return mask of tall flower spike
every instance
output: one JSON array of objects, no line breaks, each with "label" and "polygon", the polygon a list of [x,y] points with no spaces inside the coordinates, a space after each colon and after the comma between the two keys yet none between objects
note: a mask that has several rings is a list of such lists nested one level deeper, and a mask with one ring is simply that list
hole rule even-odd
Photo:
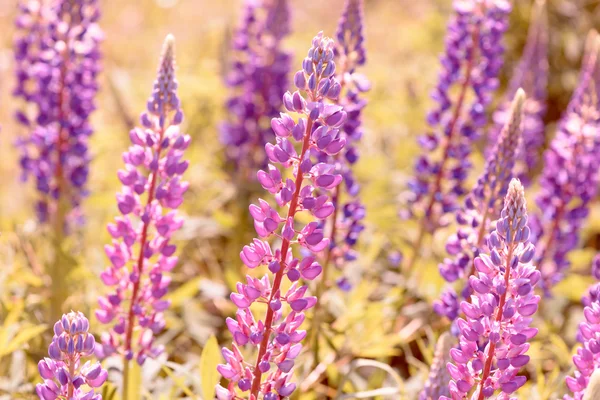
[{"label": "tall flower spike", "polygon": [[600,39],[594,31],[589,37],[579,82],[570,102],[566,113],[559,122],[558,131],[549,148],[544,155],[544,169],[540,178],[540,191],[536,198],[536,202],[540,211],[532,217],[532,234],[538,246],[535,261],[542,273],[543,287],[547,292],[563,278],[563,274],[570,264],[566,255],[577,246],[580,230],[587,217],[591,200],[595,198],[600,178],[598,171],[600,167],[600,160],[597,155],[600,150],[600,110],[596,90],[599,83],[599,73],[598,53],[600,46]]},{"label": "tall flower spike", "polygon": [[336,57],[344,59],[344,68],[349,74],[353,73],[356,66],[363,66],[366,62],[366,50],[364,44],[364,22],[363,11],[364,9],[363,0],[346,0],[344,10],[338,24],[336,33],[337,45],[335,49],[335,53]]},{"label": "tall flower spike", "polygon": [[[446,249],[451,258],[447,258],[439,266],[440,273],[447,282],[462,281],[462,298],[469,298],[471,293],[466,278],[475,273],[473,260],[483,251],[489,251],[486,244],[492,222],[497,219],[501,201],[505,197],[512,176],[522,134],[522,128],[523,106],[526,100],[524,91],[520,88],[516,93],[509,111],[510,115],[487,161],[482,174],[470,194],[466,196],[465,204],[457,213],[458,231],[447,240]],[[459,315],[459,297],[455,294],[454,289],[450,287],[434,305],[434,311],[453,320]]]},{"label": "tall flower spike", "polygon": [[93,131],[89,121],[90,115],[95,108],[95,96],[98,90],[97,75],[101,69],[99,44],[103,36],[98,24],[100,14],[97,0],[83,1],[58,0],[54,1],[28,0],[19,2],[20,13],[16,20],[17,34],[14,44],[17,83],[12,95],[26,102],[16,114],[16,119],[28,132],[16,142],[21,154],[20,162],[23,180],[32,177],[35,181],[38,197],[36,208],[38,219],[42,222],[53,222],[60,233],[75,222],[81,222],[82,215],[80,206],[87,193],[86,186],[89,168],[88,140]]},{"label": "tall flower spike", "polygon": [[133,145],[122,155],[126,167],[118,172],[118,176],[123,185],[121,192],[117,194],[118,208],[122,215],[107,227],[113,242],[104,248],[111,264],[100,276],[105,285],[116,288],[113,293],[99,298],[99,307],[95,314],[99,321],[106,324],[114,322],[112,329],[102,335],[102,346],[98,346],[97,355],[102,358],[118,352],[128,360],[135,358],[140,365],[149,357],[155,357],[163,351],[162,346],[154,345],[154,338],[165,326],[163,312],[170,304],[164,299],[171,279],[166,274],[174,268],[178,260],[174,254],[177,247],[169,241],[184,222],[177,212],[189,184],[180,178],[188,166],[188,161],[182,160],[184,150],[189,146],[190,138],[179,130],[183,117],[177,92],[177,82],[175,78],[174,39],[170,34],[165,40],[157,78],[145,112],[141,116],[142,128],[135,128],[129,133]]},{"label": "tall flower spike", "polygon": [[[598,373],[600,370],[600,283],[595,283],[582,298],[582,302],[584,306],[584,321],[579,324],[577,339],[581,344],[573,358],[573,362],[576,369],[573,376],[568,376],[566,380],[567,386],[574,396],[565,395],[563,400],[572,400],[593,399],[597,397],[589,397],[592,391],[600,392],[600,377]],[[592,274],[598,281],[600,278],[600,254],[594,258],[592,265]]]},{"label": "tall flower spike", "polygon": [[[347,0],[336,34],[338,41],[334,48],[336,68],[336,79],[340,82],[342,90],[339,97],[335,102],[343,107],[347,114],[347,121],[340,127],[339,136],[345,140],[345,147],[338,153],[331,155],[324,151],[329,144],[327,140],[318,140],[320,160],[335,165],[337,173],[343,177],[343,184],[332,189],[331,196],[335,209],[328,222],[330,226],[328,233],[331,242],[323,257],[324,276],[322,284],[326,285],[328,267],[330,263],[341,269],[345,263],[355,260],[357,256],[353,248],[356,244],[360,234],[364,229],[365,208],[359,197],[360,187],[354,176],[353,167],[359,159],[358,145],[363,135],[362,122],[362,112],[367,103],[362,94],[370,89],[370,84],[364,76],[356,72],[356,68],[364,65],[366,58],[364,43],[363,0]],[[346,290],[352,286],[344,276],[337,281],[339,287]]]},{"label": "tall flower spike", "polygon": [[458,347],[449,351],[453,362],[448,364],[448,370],[452,378],[449,385],[452,396],[441,396],[440,400],[460,399],[481,400],[491,397],[499,390],[502,394],[498,398],[506,399],[526,382],[526,377],[517,375],[520,369],[530,360],[526,353],[529,348],[527,341],[537,335],[537,329],[529,327],[540,298],[534,294],[534,287],[540,279],[540,274],[531,263],[534,253],[534,246],[528,241],[529,235],[526,206],[523,187],[517,179],[513,179],[510,184],[500,219],[496,223],[496,228],[487,240],[491,255],[483,254],[475,259],[476,274],[470,277],[469,281],[473,294],[469,300],[461,302],[461,310],[467,316],[456,321],[460,331]]},{"label": "tall flower spike", "polygon": [[226,103],[229,118],[220,127],[221,142],[225,145],[226,157],[233,167],[236,175],[242,180],[254,179],[254,171],[259,168],[264,168],[268,160],[263,148],[274,136],[270,127],[270,120],[278,116],[282,106],[282,98],[289,85],[289,75],[291,68],[291,54],[282,49],[282,41],[290,33],[290,14],[288,0],[246,0],[244,13],[239,27],[232,40],[233,59],[225,82],[231,90],[231,94]]},{"label": "tall flower spike", "polygon": [[450,377],[446,368],[446,364],[450,361],[449,354],[450,350],[455,344],[455,338],[448,332],[444,332],[438,339],[435,349],[434,358],[431,365],[428,379],[419,395],[419,400],[438,400],[442,396],[450,396],[448,385]]},{"label": "tall flower spike", "polygon": [[408,213],[417,217],[420,221],[413,258],[409,260],[408,269],[412,269],[419,255],[424,237],[448,222],[448,214],[456,210],[458,198],[465,193],[463,185],[471,166],[469,159],[473,141],[477,139],[482,128],[487,123],[486,110],[491,101],[493,91],[498,87],[498,75],[503,63],[503,53],[502,36],[508,25],[508,15],[512,7],[507,0],[454,0],[455,14],[449,24],[446,39],[446,51],[441,57],[441,70],[438,83],[431,96],[437,105],[426,117],[432,132],[418,138],[424,153],[417,159],[414,170],[415,175],[408,186],[412,193]]},{"label": "tall flower spike", "polygon": [[54,326],[54,335],[48,351],[50,358],[45,358],[38,363],[38,368],[44,383],[36,385],[36,392],[40,399],[45,400],[65,399],[74,400],[102,400],[102,395],[94,394],[94,390],[101,387],[109,375],[98,362],[93,364],[88,361],[81,366],[81,359],[93,354],[95,343],[94,337],[89,331],[89,320],[80,312],[71,312],[63,316]]},{"label": "tall flower spike", "polygon": [[[245,392],[244,398],[272,400],[290,396],[297,386],[290,381],[295,360],[301,349],[306,332],[299,329],[305,318],[304,312],[315,305],[317,298],[307,295],[308,286],[300,284],[300,279],[313,280],[321,273],[322,267],[315,261],[316,255],[330,244],[316,220],[324,219],[331,215],[334,208],[330,198],[325,193],[341,183],[342,177],[335,173],[335,165],[315,161],[311,154],[314,148],[334,155],[344,147],[344,139],[339,137],[339,128],[346,122],[346,113],[341,106],[326,104],[326,98],[336,99],[340,92],[340,84],[335,80],[334,41],[319,33],[313,40],[311,49],[293,80],[299,91],[284,96],[292,102],[285,101],[288,111],[298,113],[300,117],[294,120],[287,112],[271,121],[277,141],[266,145],[265,149],[271,163],[266,170],[259,170],[257,177],[263,188],[274,195],[277,205],[286,212],[284,217],[266,201],[261,199],[249,207],[259,237],[243,248],[240,256],[245,265],[251,268],[265,265],[274,276],[265,275],[260,279],[247,275],[245,284],[238,283],[236,293],[232,293],[231,299],[238,308],[236,319],[228,318],[227,325],[233,336],[232,350],[224,348],[222,352],[227,364],[218,365],[218,370],[229,382],[226,388],[217,384],[217,399],[239,399],[238,391]],[[257,348],[255,363],[245,362],[238,346],[249,346]],[[256,303],[267,304],[265,319],[255,319],[251,306]],[[314,219],[308,223],[300,223],[297,217],[298,212],[305,212]],[[278,237],[282,242],[276,250],[265,240],[269,237]],[[284,291],[281,286],[285,275],[292,284]],[[306,253],[305,258],[295,258],[293,247],[300,248],[298,254]],[[301,144],[300,154],[296,150],[293,141]],[[327,140],[329,144],[321,149],[322,140]]]},{"label": "tall flower spike", "polygon": [[545,139],[545,128],[543,120],[546,110],[546,104],[548,77],[548,23],[546,11],[545,0],[537,0],[532,13],[532,21],[529,29],[527,41],[520,61],[513,72],[512,77],[504,104],[494,113],[494,127],[490,132],[490,144],[495,143],[502,128],[510,117],[508,110],[510,102],[519,88],[523,88],[528,95],[524,106],[523,131],[522,139],[518,154],[518,161],[516,165],[516,175],[526,187],[531,183],[532,174],[537,169],[540,159],[540,152],[544,145]]}]

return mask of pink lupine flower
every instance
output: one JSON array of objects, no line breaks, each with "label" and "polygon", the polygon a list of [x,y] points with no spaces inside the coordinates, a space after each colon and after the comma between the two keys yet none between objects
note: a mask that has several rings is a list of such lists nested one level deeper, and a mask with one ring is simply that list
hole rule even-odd
[{"label": "pink lupine flower", "polygon": [[164,299],[171,279],[166,274],[174,268],[177,262],[175,254],[176,246],[170,242],[172,235],[183,225],[183,220],[175,210],[181,203],[189,184],[180,178],[189,165],[182,158],[191,138],[179,131],[183,116],[176,90],[174,51],[174,39],[170,34],[165,41],[157,77],[152,94],[147,103],[147,111],[141,115],[142,127],[135,128],[129,133],[132,145],[122,156],[126,167],[117,173],[123,187],[117,198],[118,208],[122,215],[107,227],[113,241],[104,247],[111,265],[100,275],[104,284],[114,288],[114,293],[99,298],[99,307],[95,314],[99,321],[106,324],[113,323],[112,329],[102,335],[102,345],[97,347],[97,356],[106,357],[114,353],[122,354],[128,361],[134,358],[142,365],[147,357],[155,357],[163,351],[163,347],[154,344],[154,338],[165,326],[163,311],[168,308],[169,302]]},{"label": "pink lupine flower", "polygon": [[526,353],[529,348],[527,341],[537,335],[537,329],[529,327],[538,306],[539,298],[533,291],[541,276],[538,270],[531,263],[534,253],[534,247],[528,240],[527,214],[523,186],[514,178],[510,184],[500,219],[496,223],[496,228],[488,238],[489,255],[483,254],[475,259],[476,273],[468,279],[473,293],[469,300],[461,302],[461,309],[466,318],[456,320],[459,331],[459,346],[450,351],[452,361],[447,367],[452,379],[449,384],[450,396],[441,396],[440,400],[458,399],[483,400],[499,392],[497,399],[508,400],[509,396],[525,383],[527,377],[518,375],[519,370],[530,360]]},{"label": "pink lupine flower", "polygon": [[[304,312],[316,304],[317,299],[307,294],[308,288],[300,279],[313,280],[321,273],[322,268],[314,256],[329,246],[329,239],[325,238],[317,220],[328,217],[334,210],[329,196],[321,194],[339,185],[342,179],[331,164],[314,160],[310,153],[325,151],[333,153],[342,149],[346,141],[338,136],[338,129],[346,120],[346,113],[342,107],[324,103],[327,98],[336,98],[340,91],[340,85],[335,79],[334,42],[320,33],[313,39],[312,46],[303,62],[303,68],[295,74],[294,82],[299,91],[284,94],[286,110],[300,114],[297,121],[285,112],[271,122],[277,140],[264,146],[270,163],[267,170],[258,172],[257,177],[264,189],[275,195],[275,203],[286,212],[283,216],[265,200],[259,200],[258,204],[250,206],[250,212],[254,219],[257,233],[261,238],[278,237],[282,243],[274,249],[269,243],[258,238],[243,248],[240,257],[249,269],[265,265],[274,276],[264,275],[261,279],[248,276],[245,284],[239,283],[230,298],[238,308],[235,319],[227,318],[227,325],[233,337],[232,349],[222,349],[226,364],[219,365],[218,370],[229,382],[226,387],[216,386],[218,399],[241,399],[239,392],[245,393],[243,398],[273,400],[291,395],[297,385],[291,381],[293,367],[307,332],[299,329],[305,318]],[[238,346],[249,346],[257,348],[257,354],[254,362],[245,361]],[[256,319],[250,309],[256,302],[268,305],[264,319]],[[303,224],[296,218],[301,211],[313,216],[313,221]],[[284,276],[292,283],[284,292],[281,287]],[[299,154],[292,142],[301,143]],[[309,255],[300,257],[300,247]]]},{"label": "pink lupine flower", "polygon": [[72,400],[102,400],[102,395],[94,393],[94,390],[101,387],[108,377],[107,371],[97,362],[92,364],[88,361],[82,365],[80,360],[84,357],[88,357],[93,354],[95,345],[94,336],[89,332],[89,320],[80,312],[71,312],[63,316],[54,326],[54,335],[48,350],[49,358],[45,358],[38,363],[38,367],[40,374],[44,380],[44,383],[36,385],[36,392],[41,400],[67,399]]}]

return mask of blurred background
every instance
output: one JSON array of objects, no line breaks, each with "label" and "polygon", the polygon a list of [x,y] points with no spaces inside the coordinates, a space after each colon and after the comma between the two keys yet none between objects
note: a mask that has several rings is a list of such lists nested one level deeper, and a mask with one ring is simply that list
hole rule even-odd
[{"label": "blurred background", "polygon": [[[223,168],[225,159],[216,128],[226,115],[223,106],[227,92],[222,80],[227,67],[229,41],[242,9],[242,0],[103,0],[101,25],[105,33],[101,90],[92,122],[95,131],[90,146],[93,158],[89,183],[90,195],[83,205],[88,224],[70,239],[68,259],[76,266],[70,277],[66,309],[77,309],[92,317],[98,294],[104,290],[98,278],[107,261],[102,247],[110,241],[105,226],[117,213],[115,194],[120,185],[115,172],[122,166],[121,154],[129,145],[128,130],[136,123],[151,90],[162,42],[167,33],[175,34],[179,92],[186,118],[183,126],[193,139],[186,156],[192,163],[185,176],[191,185],[182,208],[187,222],[177,238],[181,260],[174,272],[167,331],[160,338],[172,360],[182,365],[151,363],[145,371],[147,398],[185,398],[184,386],[197,393],[202,391],[200,353],[212,333],[222,345],[231,340],[223,319],[235,312],[227,296],[245,269],[237,256],[242,243],[253,236],[248,221],[238,221],[235,205],[236,189]],[[417,148],[415,137],[426,129],[425,115],[438,70],[438,54],[443,50],[446,22],[452,11],[451,0],[365,0],[367,65],[361,70],[373,83],[364,114],[365,130],[357,172],[367,213],[367,232],[360,237],[359,260],[351,267],[359,283],[351,294],[339,294],[334,340],[338,349],[326,371],[327,379],[317,381],[295,394],[307,399],[333,397],[330,390],[353,358],[380,359],[393,366],[399,378],[414,377],[404,382],[405,398],[415,398],[411,391],[421,386],[431,359],[431,342],[444,324],[431,315],[430,302],[437,297],[442,283],[437,271],[447,233],[440,232],[433,242],[434,256],[420,262],[423,280],[418,284],[417,296],[410,297],[400,289],[401,279],[393,259],[401,252],[415,227],[396,218]],[[49,246],[33,215],[34,185],[22,183],[13,141],[25,132],[11,118],[16,107],[10,93],[14,84],[12,45],[16,0],[0,0],[0,395],[2,399],[32,398],[32,383],[39,382],[35,363],[44,355],[43,336],[33,329],[46,321],[43,309],[50,296],[44,266]],[[600,29],[600,0],[547,0],[550,25],[550,81],[547,120],[547,138],[552,138],[555,123],[567,104],[577,79],[584,40],[589,29]],[[534,345],[529,374],[548,378],[536,386],[528,385],[522,391],[532,399],[559,398],[563,373],[568,372],[575,324],[563,316],[580,298],[589,281],[576,274],[559,285],[554,301],[562,312],[550,321]],[[283,46],[293,52],[298,68],[315,34],[321,30],[333,36],[344,0],[291,0],[293,31]],[[506,39],[507,53],[502,82],[505,86],[524,45],[532,1],[523,0],[515,2]],[[585,271],[600,242],[600,206],[594,204],[591,221],[584,234],[583,249],[573,253],[574,270]],[[382,386],[390,375],[369,368],[362,375],[365,388]],[[17,333],[27,329],[33,334],[13,343]],[[91,330],[98,335],[105,328],[93,320]],[[480,151],[475,154],[478,175],[483,159]],[[170,379],[163,365],[177,378]],[[581,311],[573,310],[574,322]]]}]

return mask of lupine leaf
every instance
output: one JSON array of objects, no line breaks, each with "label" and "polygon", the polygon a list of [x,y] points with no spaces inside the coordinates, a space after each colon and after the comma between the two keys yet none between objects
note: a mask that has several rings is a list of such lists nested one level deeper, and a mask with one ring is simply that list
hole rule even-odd
[{"label": "lupine leaf", "polygon": [[15,336],[7,345],[0,348],[0,358],[9,354],[20,348],[21,346],[42,333],[47,329],[47,325],[40,325],[36,326],[31,326],[20,329],[18,333]]},{"label": "lupine leaf", "polygon": [[202,390],[202,398],[205,400],[213,399],[215,394],[215,386],[219,380],[219,375],[216,369],[217,365],[221,362],[221,352],[217,341],[214,335],[211,335],[207,341],[202,351],[200,361],[201,384]]}]

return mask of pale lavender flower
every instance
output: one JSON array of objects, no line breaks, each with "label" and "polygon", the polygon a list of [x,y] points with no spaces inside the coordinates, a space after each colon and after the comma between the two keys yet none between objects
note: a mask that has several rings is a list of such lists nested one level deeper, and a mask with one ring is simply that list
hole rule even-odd
[{"label": "pale lavender flower", "polygon": [[539,164],[541,152],[545,142],[545,126],[543,120],[546,110],[547,87],[548,81],[548,23],[545,6],[545,1],[537,1],[533,11],[526,44],[521,59],[513,72],[505,100],[493,116],[494,126],[490,131],[490,152],[503,127],[510,117],[509,107],[511,101],[520,87],[528,94],[523,110],[523,131],[521,144],[518,151],[518,161],[516,165],[516,175],[526,187],[531,184],[531,179]]},{"label": "pale lavender flower", "polygon": [[578,86],[573,95],[567,111],[558,125],[558,131],[549,148],[544,154],[544,169],[540,178],[540,191],[536,198],[539,212],[532,216],[532,232],[537,251],[535,261],[542,273],[544,290],[548,293],[552,287],[562,279],[564,272],[569,266],[568,253],[577,246],[580,230],[588,215],[591,201],[595,198],[598,192],[600,161],[598,154],[600,150],[600,110],[596,92],[599,77],[598,52],[600,41],[596,34],[591,34],[588,43]]},{"label": "pale lavender flower", "polygon": [[31,176],[35,180],[38,196],[36,211],[40,222],[53,221],[61,231],[76,222],[81,222],[82,213],[80,207],[88,192],[86,187],[90,160],[88,149],[89,138],[93,131],[89,121],[90,114],[95,110],[95,96],[98,89],[97,76],[101,69],[99,44],[104,36],[98,25],[100,14],[97,0],[77,1],[60,0],[54,1],[27,0],[19,3],[19,15],[16,20],[17,32],[14,44],[17,83],[12,95],[26,102],[16,113],[16,120],[27,129],[27,133],[18,140],[17,145],[21,153],[20,163],[23,171],[23,180]]},{"label": "pale lavender flower", "polygon": [[542,276],[531,263],[535,250],[529,240],[529,229],[527,225],[527,214],[523,186],[514,178],[510,184],[500,219],[496,223],[496,228],[488,238],[489,255],[483,253],[475,259],[476,273],[468,279],[473,293],[469,300],[461,302],[461,309],[466,318],[456,320],[460,331],[459,346],[449,351],[453,362],[448,364],[448,371],[452,378],[449,385],[451,396],[442,396],[439,400],[460,399],[482,400],[491,397],[499,391],[498,399],[506,399],[526,382],[526,377],[517,375],[519,371],[530,360],[526,353],[529,348],[527,341],[537,335],[537,329],[529,327],[540,299],[533,291]]},{"label": "pale lavender flower", "polygon": [[188,161],[182,160],[184,150],[190,145],[190,137],[179,130],[183,115],[177,93],[177,82],[175,78],[174,39],[170,34],[165,40],[157,78],[145,112],[141,116],[142,128],[135,128],[129,133],[132,145],[122,156],[126,166],[117,173],[123,186],[121,192],[117,194],[117,206],[122,215],[107,227],[113,239],[110,245],[104,246],[111,265],[100,275],[104,284],[115,289],[113,293],[99,298],[99,309],[95,312],[99,321],[106,324],[114,322],[112,329],[102,335],[102,345],[97,347],[98,357],[107,357],[114,353],[124,355],[127,360],[135,358],[140,365],[149,357],[155,357],[163,351],[163,346],[154,344],[154,338],[165,326],[163,311],[169,307],[169,301],[164,299],[171,279],[166,274],[174,268],[179,258],[175,257],[176,246],[170,242],[173,235],[183,224],[183,219],[176,211],[183,201],[183,196],[189,185],[181,177],[188,167]]},{"label": "pale lavender flower", "polygon": [[45,400],[67,399],[72,400],[101,400],[103,396],[94,393],[94,390],[101,387],[109,375],[98,362],[94,363],[88,361],[82,365],[80,359],[93,355],[95,343],[94,337],[89,331],[89,320],[80,312],[71,312],[63,315],[61,320],[54,325],[54,335],[48,351],[50,358],[45,358],[38,363],[38,368],[44,383],[36,385],[36,392],[40,399]]},{"label": "pale lavender flower", "polygon": [[448,332],[444,332],[439,338],[436,344],[434,356],[430,369],[430,373],[423,389],[419,394],[419,400],[438,400],[442,396],[449,396],[450,394],[448,384],[450,377],[446,368],[446,364],[450,361],[449,353],[451,349],[455,344],[455,338]]},{"label": "pale lavender flower", "polygon": [[[286,93],[284,103],[288,111],[300,114],[297,120],[285,113],[271,121],[276,141],[265,146],[270,163],[267,169],[258,171],[257,177],[264,189],[274,195],[276,204],[286,212],[284,217],[268,202],[261,199],[249,207],[258,237],[242,249],[240,256],[245,265],[251,268],[266,266],[273,275],[272,280],[267,273],[260,279],[247,276],[246,283],[238,283],[236,293],[232,293],[231,299],[238,308],[236,319],[228,318],[227,325],[233,337],[232,349],[224,348],[222,353],[227,363],[217,366],[221,375],[229,381],[227,388],[217,385],[217,398],[222,399],[240,399],[239,390],[245,398],[272,400],[290,396],[296,386],[291,380],[295,359],[300,352],[307,331],[299,329],[305,318],[304,312],[316,304],[317,298],[307,295],[308,286],[301,284],[300,279],[313,280],[321,273],[322,269],[315,257],[329,245],[329,239],[325,238],[318,221],[331,215],[335,209],[327,193],[342,182],[342,176],[335,173],[335,165],[316,162],[311,156],[311,148],[332,155],[342,151],[346,139],[340,138],[339,129],[346,122],[346,113],[342,106],[326,104],[326,98],[337,98],[340,92],[340,85],[335,79],[334,42],[320,33],[313,39],[312,46],[303,62],[303,69],[296,73],[294,81],[300,92]],[[237,346],[250,346],[258,349],[255,362],[246,362]],[[255,319],[250,307],[257,302],[268,304],[265,319]],[[265,240],[270,237],[278,237],[282,243],[275,250]],[[299,212],[305,212],[311,221],[301,223],[297,217]],[[285,292],[281,286],[284,276],[292,283]],[[300,154],[292,142],[301,143]],[[310,254],[301,258],[301,249]],[[295,247],[298,254],[292,254]]]},{"label": "pale lavender flower", "polygon": [[[522,134],[523,105],[525,101],[525,93],[520,89],[516,93],[510,108],[509,116],[495,146],[486,163],[483,171],[474,188],[466,197],[464,206],[457,212],[457,222],[459,226],[457,233],[450,236],[446,245],[446,249],[450,257],[438,266],[442,277],[449,282],[459,281],[464,288],[461,293],[461,297],[468,299],[471,293],[465,278],[475,273],[473,260],[482,252],[490,251],[486,246],[487,238],[491,230],[492,222],[498,218],[501,201],[505,197],[512,176]],[[452,299],[459,299],[450,286],[443,295],[441,300],[434,303],[434,311],[453,320],[458,316],[458,302]]]}]

